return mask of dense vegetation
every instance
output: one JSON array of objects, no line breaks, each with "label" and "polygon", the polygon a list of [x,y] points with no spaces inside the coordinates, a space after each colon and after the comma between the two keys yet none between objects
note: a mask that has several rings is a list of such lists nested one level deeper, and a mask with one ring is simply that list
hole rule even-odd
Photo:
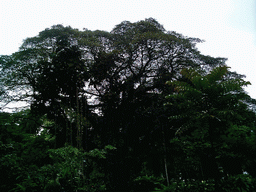
[{"label": "dense vegetation", "polygon": [[[256,160],[254,156],[256,150],[254,101],[242,88],[250,83],[244,80],[244,76],[231,71],[225,64],[226,59],[202,55],[196,48],[196,44],[203,42],[199,39],[186,37],[173,31],[167,31],[155,20],[150,18],[145,20],[133,23],[125,21],[116,26],[111,32],[101,31],[79,30],[60,25],[56,25],[39,33],[38,36],[26,39],[17,53],[0,56],[1,99],[0,130],[1,170],[0,191],[176,191],[254,191],[256,186]],[[29,105],[12,113],[3,111],[13,102],[25,102]]]}]

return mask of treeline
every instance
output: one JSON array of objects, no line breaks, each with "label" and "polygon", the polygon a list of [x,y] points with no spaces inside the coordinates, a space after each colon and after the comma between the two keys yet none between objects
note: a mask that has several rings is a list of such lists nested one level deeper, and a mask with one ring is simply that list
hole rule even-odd
[{"label": "treeline", "polygon": [[[1,180],[1,191],[253,191],[256,186],[255,178],[256,166],[254,155],[256,151],[255,128],[255,100],[245,93],[243,87],[249,85],[242,75],[230,71],[225,63],[226,59],[202,55],[196,48],[196,44],[203,42],[199,39],[187,37],[172,31],[167,31],[154,19],[150,18],[133,23],[125,21],[116,26],[111,32],[82,30],[56,25],[39,33],[36,37],[28,38],[24,41],[19,51],[8,56],[4,55],[0,56],[1,94],[2,105],[1,110],[1,169],[3,173]],[[22,101],[28,102],[28,108],[14,113],[2,112],[9,103]]]}]

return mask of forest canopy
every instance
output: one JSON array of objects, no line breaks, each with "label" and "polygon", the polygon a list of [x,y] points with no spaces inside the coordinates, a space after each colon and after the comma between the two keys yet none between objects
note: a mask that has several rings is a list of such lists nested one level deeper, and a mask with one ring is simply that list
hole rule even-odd
[{"label": "forest canopy", "polygon": [[[1,168],[12,185],[7,185],[2,177],[0,189],[10,191],[153,191],[249,191],[256,187],[255,179],[256,163],[253,155],[256,151],[254,101],[243,89],[251,83],[244,80],[244,76],[231,71],[226,64],[226,58],[216,58],[201,54],[195,45],[204,42],[197,38],[187,37],[173,31],[168,31],[152,17],[133,23],[125,21],[115,26],[111,32],[103,31],[78,30],[69,26],[55,25],[40,32],[37,36],[25,39],[19,50],[11,55],[1,55],[0,59],[1,137]],[[26,107],[12,113],[4,112],[12,102],[26,102]]]}]

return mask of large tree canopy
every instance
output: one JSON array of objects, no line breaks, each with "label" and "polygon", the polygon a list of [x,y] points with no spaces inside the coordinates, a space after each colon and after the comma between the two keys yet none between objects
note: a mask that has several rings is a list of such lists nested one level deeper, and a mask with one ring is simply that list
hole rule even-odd
[{"label": "large tree canopy", "polygon": [[[178,78],[182,68],[196,67],[209,69],[219,65],[224,65],[226,59],[220,58],[214,58],[200,54],[196,47],[196,43],[202,42],[198,39],[185,37],[180,34],[173,32],[167,31],[155,20],[151,18],[142,21],[132,23],[125,21],[115,27],[111,32],[86,30],[82,31],[58,25],[40,32],[38,36],[26,39],[18,52],[12,55],[12,64],[5,71],[11,72],[12,80],[8,85],[15,87],[26,86],[26,96],[31,98],[32,108],[43,114],[47,113],[49,117],[60,122],[72,122],[70,116],[67,111],[78,113],[87,118],[93,124],[93,128],[96,129],[99,122],[99,114],[106,129],[116,129],[116,134],[129,130],[128,126],[131,119],[136,117],[136,112],[141,114],[146,110],[150,110],[151,106],[148,102],[152,102],[152,98],[162,97],[161,93],[169,92],[171,90],[164,84],[168,80],[173,80]],[[103,122],[106,116],[108,122]],[[135,114],[132,118],[130,114]]]},{"label": "large tree canopy", "polygon": [[[131,182],[141,174],[148,174],[150,170],[156,177],[163,177],[163,172],[169,183],[168,177],[176,178],[205,179],[212,178],[210,174],[211,170],[217,172],[218,166],[226,167],[225,174],[232,174],[227,164],[228,155],[220,161],[215,161],[213,157],[218,156],[217,149],[223,154],[227,151],[232,151],[234,146],[223,147],[224,140],[232,133],[236,134],[236,129],[245,126],[247,131],[254,126],[254,113],[248,109],[248,104],[253,104],[252,100],[241,88],[249,83],[242,80],[243,76],[229,71],[225,63],[226,58],[216,58],[201,54],[195,45],[204,42],[197,38],[186,37],[173,31],[167,31],[153,18],[143,20],[133,23],[125,21],[115,26],[111,32],[101,31],[80,30],[60,25],[56,25],[46,29],[34,37],[25,39],[19,51],[9,56],[0,56],[0,64],[1,84],[0,97],[5,104],[14,101],[27,101],[34,116],[47,118],[50,123],[47,128],[55,137],[55,148],[62,147],[67,143],[78,148],[86,151],[111,145],[117,147],[114,155],[108,157],[105,171],[108,172],[109,189],[122,190],[124,185],[131,187]],[[184,157],[192,166],[185,167],[181,162]],[[189,171],[197,172],[201,168],[202,174],[189,175]],[[202,149],[201,156],[194,156],[197,152],[196,147]],[[238,172],[247,167],[244,161],[239,168]],[[209,160],[209,167],[202,165],[203,160]],[[199,137],[203,138],[202,145],[197,143]],[[251,139],[253,134],[246,132],[247,136]],[[163,107],[165,103],[171,104],[171,107]],[[209,169],[214,163],[215,169]],[[45,127],[41,125],[38,129]],[[249,164],[255,161],[250,160]],[[255,145],[250,141],[250,145]]]}]

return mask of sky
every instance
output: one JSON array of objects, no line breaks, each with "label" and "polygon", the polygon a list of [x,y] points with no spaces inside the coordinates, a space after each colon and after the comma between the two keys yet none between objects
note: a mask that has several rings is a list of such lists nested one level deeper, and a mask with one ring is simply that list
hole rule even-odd
[{"label": "sky", "polygon": [[202,44],[198,44],[198,48],[203,54],[215,57],[221,57],[228,58],[227,65],[230,66],[232,71],[246,75],[246,80],[253,84],[245,89],[251,97],[256,99],[256,75],[253,74],[256,70],[256,0],[153,0],[56,0],[0,0],[0,55],[9,55],[17,51],[24,39],[38,35],[40,31],[57,24],[61,24],[65,26],[69,25],[73,28],[95,30],[100,30],[111,31],[115,26],[123,21],[135,22],[151,17],[157,20],[168,31],[175,31],[189,37],[195,37],[206,41]]}]

